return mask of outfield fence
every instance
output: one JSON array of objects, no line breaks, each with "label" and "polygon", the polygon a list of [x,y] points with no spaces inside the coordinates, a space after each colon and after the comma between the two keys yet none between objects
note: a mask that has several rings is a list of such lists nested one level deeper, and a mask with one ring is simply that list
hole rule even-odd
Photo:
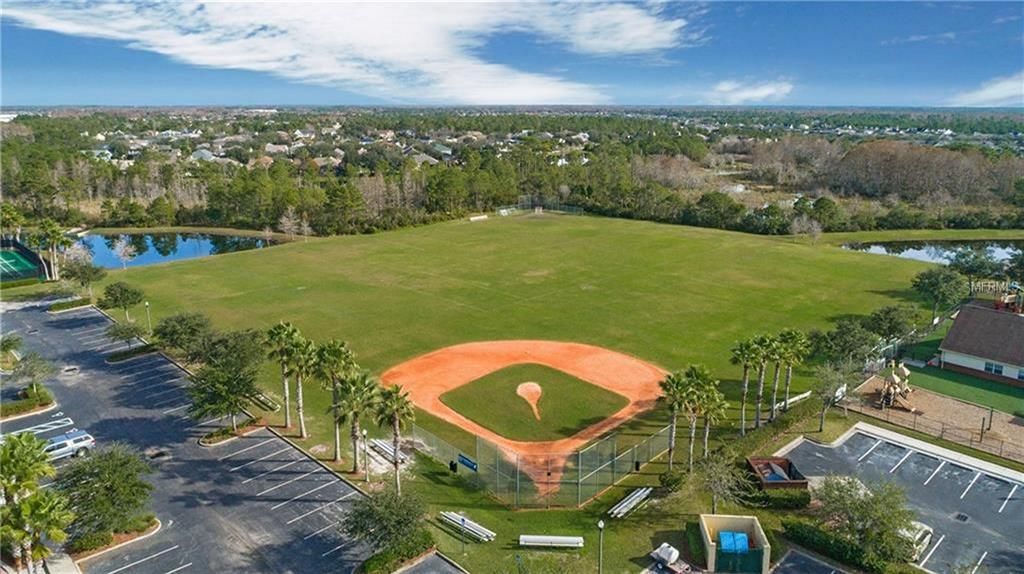
[{"label": "outfield fence", "polygon": [[670,426],[665,427],[633,444],[625,446],[620,445],[621,435],[613,433],[575,452],[523,454],[509,450],[479,436],[475,437],[475,452],[467,453],[419,426],[413,425],[413,442],[417,450],[435,459],[461,474],[470,474],[474,480],[504,504],[516,508],[581,507],[610,487],[666,452],[669,446]]}]

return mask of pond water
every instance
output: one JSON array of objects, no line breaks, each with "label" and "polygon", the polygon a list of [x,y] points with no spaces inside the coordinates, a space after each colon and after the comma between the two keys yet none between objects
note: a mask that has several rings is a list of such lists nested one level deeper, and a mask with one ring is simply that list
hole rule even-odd
[{"label": "pond water", "polygon": [[908,241],[851,243],[843,245],[844,248],[871,253],[890,255],[932,263],[947,263],[955,254],[957,250],[968,248],[978,250],[987,250],[992,257],[999,261],[1005,261],[1015,254],[1024,251],[1024,240],[1001,240],[995,241],[985,240],[981,241],[972,240],[968,241]]},{"label": "pond water", "polygon": [[121,268],[123,264],[118,252],[125,246],[135,254],[127,262],[127,266],[132,267],[239,251],[262,248],[274,244],[262,238],[225,235],[216,235],[196,233],[156,233],[154,234],[87,234],[79,240],[92,254],[94,263],[105,268]]}]

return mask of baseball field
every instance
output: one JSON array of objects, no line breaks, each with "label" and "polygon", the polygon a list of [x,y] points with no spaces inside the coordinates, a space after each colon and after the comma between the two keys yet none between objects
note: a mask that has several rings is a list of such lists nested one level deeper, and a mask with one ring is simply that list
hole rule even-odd
[{"label": "baseball field", "polygon": [[[740,369],[729,364],[729,348],[739,339],[789,328],[826,328],[843,315],[867,313],[882,305],[917,301],[909,280],[927,264],[843,250],[830,244],[625,220],[546,214],[491,219],[480,222],[461,221],[371,235],[302,240],[267,249],[111,272],[107,281],[124,280],[145,290],[155,320],[185,310],[205,312],[220,329],[264,328],[286,319],[315,341],[336,338],[348,341],[361,364],[378,374],[439,349],[483,341],[553,341],[579,343],[635,358],[656,369],[672,370],[700,361],[713,370],[732,405],[725,427],[737,420]],[[629,397],[591,385],[592,379],[544,363],[489,370],[437,395],[439,403],[487,429],[512,440],[561,441],[623,409]],[[428,469],[411,483],[435,510],[465,501],[501,532],[525,531],[538,520],[549,528],[569,528],[594,511],[505,512],[482,493],[463,489],[435,469]],[[307,448],[330,443],[327,393],[311,384],[305,390],[312,437],[303,443]],[[474,436],[443,418],[419,409],[416,423],[471,453]],[[620,422],[623,435],[643,436],[667,424],[667,414],[654,409]],[[590,569],[592,553],[586,550],[569,558],[546,552],[530,559],[564,572]],[[464,558],[468,566],[511,559],[512,552],[494,547]],[[644,548],[613,548],[605,556],[622,572]],[[267,363],[262,386],[273,397],[280,393],[276,367]],[[519,385],[537,382],[542,390],[535,413]],[[809,388],[808,372],[797,370],[793,392]],[[621,533],[632,544],[647,545],[647,535]],[[440,544],[449,551],[457,542],[442,535]]]}]

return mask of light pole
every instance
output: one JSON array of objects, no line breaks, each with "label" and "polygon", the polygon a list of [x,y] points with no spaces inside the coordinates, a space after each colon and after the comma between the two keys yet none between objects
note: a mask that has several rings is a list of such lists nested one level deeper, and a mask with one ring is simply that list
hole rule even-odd
[{"label": "light pole", "polygon": [[599,531],[599,553],[598,570],[598,574],[603,574],[603,533],[605,525],[604,520],[599,520],[597,524]]},{"label": "light pole", "polygon": [[150,310],[150,305],[147,299],[144,303],[147,315],[148,331],[151,337],[153,332],[152,328],[152,324]]},{"label": "light pole", "polygon": [[367,434],[368,434],[366,429],[362,429],[362,443],[364,458],[364,463],[365,479],[368,484],[369,481],[369,468],[368,461],[367,438]]},{"label": "light pole", "polygon": [[462,550],[462,554],[465,555],[466,533],[466,517],[461,515],[461,530]]}]

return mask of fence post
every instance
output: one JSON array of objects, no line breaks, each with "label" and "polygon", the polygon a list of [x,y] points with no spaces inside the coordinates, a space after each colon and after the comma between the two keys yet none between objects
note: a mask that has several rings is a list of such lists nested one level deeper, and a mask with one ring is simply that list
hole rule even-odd
[{"label": "fence post", "polygon": [[514,506],[517,510],[519,507],[520,485],[520,457],[518,453],[516,455],[516,479],[515,502]]},{"label": "fence post", "polygon": [[578,459],[577,464],[578,468],[577,495],[578,502],[577,503],[578,507],[582,506],[582,451],[577,451],[577,457]]}]

